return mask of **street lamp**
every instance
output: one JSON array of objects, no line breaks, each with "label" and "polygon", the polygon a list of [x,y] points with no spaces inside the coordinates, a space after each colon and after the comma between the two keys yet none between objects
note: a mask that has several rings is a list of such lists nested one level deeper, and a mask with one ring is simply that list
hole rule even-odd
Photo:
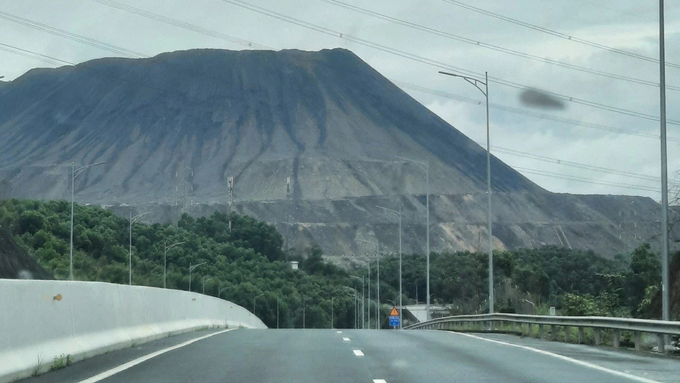
[{"label": "street lamp", "polygon": [[307,328],[306,327],[306,301],[308,298],[303,296],[302,302],[303,304],[303,329]]},{"label": "street lamp", "polygon": [[393,214],[397,216],[399,220],[399,308],[399,318],[400,330],[402,323],[402,264],[402,205],[399,206],[399,211],[379,206],[375,206],[385,211]]},{"label": "street lamp", "polygon": [[[664,0],[659,0],[659,53],[660,75],[660,123],[661,157],[661,176],[662,212],[661,216],[662,232],[662,249],[661,253],[662,269],[662,320],[666,321],[670,321],[670,285],[669,262],[668,255],[669,251],[668,202],[667,148],[667,139],[666,126],[667,122],[666,109],[665,41],[664,16]],[[667,335],[660,339],[659,351],[664,351],[665,347],[669,340]]]},{"label": "street lamp", "polygon": [[333,329],[334,327],[334,297],[331,297],[331,324],[330,328]]},{"label": "street lamp", "polygon": [[[377,273],[377,296],[376,319],[376,329],[379,329],[380,323],[380,311],[379,313],[380,307],[380,266],[379,259],[380,261],[379,246],[379,242],[373,242],[361,239],[356,239],[360,242],[371,244],[376,246]],[[370,259],[369,261],[369,310],[370,308]],[[369,313],[369,329],[370,327],[370,311]]]},{"label": "street lamp", "polygon": [[227,287],[218,287],[218,296],[216,297],[220,298],[223,291],[224,291],[230,286],[225,286]]},{"label": "street lamp", "polygon": [[173,244],[169,246],[167,245],[167,241],[165,241],[164,244],[165,249],[164,252],[164,269],[163,280],[163,284],[164,290],[166,287],[167,265],[167,254],[168,250],[172,249],[172,248],[185,243],[186,242],[178,242]]},{"label": "street lamp", "polygon": [[426,157],[426,163],[410,159],[397,156],[398,159],[416,164],[421,166],[425,165],[426,177],[426,291],[427,295],[426,304],[426,319],[429,320],[430,318],[430,302],[429,298],[430,284],[430,236],[429,232],[430,228],[429,215],[430,210],[429,207],[429,157]]},{"label": "street lamp", "polygon": [[202,279],[202,294],[205,295],[205,282],[214,279],[214,277],[211,277],[206,280],[206,276],[203,276]]},{"label": "street lamp", "polygon": [[208,262],[203,262],[195,265],[193,265],[190,263],[189,271],[190,277],[189,286],[189,290],[191,293],[192,275],[192,271],[198,267]]},{"label": "street lamp", "polygon": [[[490,139],[489,117],[488,72],[485,72],[485,81],[483,81],[470,77],[439,71],[440,74],[461,78],[474,86],[485,96],[486,102],[486,125],[487,147],[487,200],[488,204],[487,223],[488,239],[489,287],[489,313],[494,314],[493,270],[493,255],[492,216],[491,193]],[[484,89],[478,85],[484,85]]]},{"label": "street lamp", "polygon": [[[365,329],[366,325],[365,316],[365,304],[366,300],[365,291],[365,275],[366,274],[362,273],[362,279],[361,277],[362,285],[362,302],[361,306],[362,312],[361,316],[362,324],[362,329]],[[359,277],[355,276],[351,276],[354,278],[359,279]]]},{"label": "street lamp", "polygon": [[257,315],[255,313],[255,309],[256,299],[260,297],[264,296],[264,293],[258,295],[253,298],[253,315]]},{"label": "street lamp", "polygon": [[[342,286],[346,293],[352,293],[353,298],[354,302],[354,328],[357,329],[358,315],[357,308],[358,310],[358,305],[357,301],[358,301],[357,291],[355,288],[351,288],[347,286]],[[358,280],[358,277],[354,277],[357,278]]]},{"label": "street lamp", "polygon": [[73,246],[74,224],[74,194],[75,180],[77,176],[87,169],[91,167],[97,166],[105,163],[105,161],[92,164],[83,166],[76,168],[75,166],[75,162],[72,162],[71,193],[71,220],[70,227],[71,225],[70,234],[70,255],[69,276],[69,280],[73,281]]},{"label": "street lamp", "polygon": [[132,214],[132,209],[130,209],[129,214],[129,270],[129,285],[131,285],[132,263],[132,252],[131,248],[132,242],[132,228],[133,224],[143,217],[150,214],[155,211],[152,211],[140,214],[133,217]]}]

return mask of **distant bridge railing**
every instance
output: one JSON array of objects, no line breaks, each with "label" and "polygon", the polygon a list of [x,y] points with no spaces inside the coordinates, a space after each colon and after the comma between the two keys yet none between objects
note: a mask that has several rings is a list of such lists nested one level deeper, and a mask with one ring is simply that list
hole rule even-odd
[{"label": "distant bridge railing", "polygon": [[[603,344],[603,333],[611,337],[611,346],[620,347],[622,332],[632,332],[632,336],[636,350],[642,350],[642,334],[652,334],[657,335],[659,350],[664,351],[664,336],[680,336],[680,322],[609,317],[544,316],[540,315],[500,314],[465,315],[444,317],[403,327],[405,330],[428,329],[460,331],[491,330],[500,329],[504,330],[509,327],[510,331],[530,336],[537,336],[542,339],[546,337],[546,327],[550,326],[549,339],[557,341],[562,328],[563,340],[568,342],[572,340],[571,335],[571,328],[578,328],[578,335],[573,339],[579,343],[585,343],[585,330],[592,331],[595,345]],[[533,327],[537,325],[537,335]]]}]

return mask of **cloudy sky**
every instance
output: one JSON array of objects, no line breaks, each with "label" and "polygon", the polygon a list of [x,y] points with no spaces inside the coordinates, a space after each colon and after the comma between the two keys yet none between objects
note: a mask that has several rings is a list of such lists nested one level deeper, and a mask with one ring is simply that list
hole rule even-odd
[{"label": "cloudy sky", "polygon": [[[312,50],[341,47],[351,50],[438,115],[477,142],[485,142],[484,95],[463,80],[437,74],[440,69],[471,75],[489,73],[492,152],[540,185],[554,192],[645,195],[659,200],[659,94],[658,35],[658,1],[654,0],[312,0],[0,0],[0,73],[9,81],[36,67],[53,67],[64,65],[52,59],[75,63],[106,56],[152,56],[162,52],[204,47],[230,49],[295,49]],[[680,184],[680,81],[680,0],[666,0],[666,37],[669,180]],[[535,87],[566,97],[563,109],[537,109],[521,102],[521,87]]]}]

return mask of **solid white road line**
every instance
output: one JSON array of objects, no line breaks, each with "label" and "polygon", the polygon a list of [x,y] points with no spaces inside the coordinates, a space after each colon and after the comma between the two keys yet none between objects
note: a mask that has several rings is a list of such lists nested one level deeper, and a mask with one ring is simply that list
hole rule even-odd
[{"label": "solid white road line", "polygon": [[236,329],[227,329],[222,331],[221,331],[197,338],[157,351],[136,359],[104,372],[87,379],[83,380],[77,383],[95,383],[135,366],[155,357],[173,350],[183,347],[201,340],[227,332]]},{"label": "solid white road line", "polygon": [[364,356],[364,353],[360,350],[353,350],[354,354],[357,356]]},{"label": "solid white road line", "polygon": [[557,354],[547,351],[534,348],[491,339],[481,337],[464,333],[447,332],[447,333],[457,335],[464,336],[484,341],[523,349],[552,357],[590,368],[617,376],[627,378],[636,381],[646,383],[662,383],[657,381],[610,369],[583,361]]},{"label": "solid white road line", "polygon": [[387,381],[383,379],[373,379],[373,382],[376,383],[387,383]]},{"label": "solid white road line", "polygon": [[345,338],[344,336],[343,341],[348,342],[350,341],[350,338],[346,337]]}]

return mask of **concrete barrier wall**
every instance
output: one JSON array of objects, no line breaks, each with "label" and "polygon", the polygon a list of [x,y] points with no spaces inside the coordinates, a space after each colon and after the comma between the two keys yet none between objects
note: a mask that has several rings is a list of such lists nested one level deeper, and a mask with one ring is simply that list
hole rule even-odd
[{"label": "concrete barrier wall", "polygon": [[25,280],[0,280],[0,383],[9,382],[51,369],[53,365],[81,360],[85,358],[171,335],[203,328],[226,327],[267,328],[260,320],[247,310],[231,302],[209,296],[177,290],[94,282],[42,281]]}]

